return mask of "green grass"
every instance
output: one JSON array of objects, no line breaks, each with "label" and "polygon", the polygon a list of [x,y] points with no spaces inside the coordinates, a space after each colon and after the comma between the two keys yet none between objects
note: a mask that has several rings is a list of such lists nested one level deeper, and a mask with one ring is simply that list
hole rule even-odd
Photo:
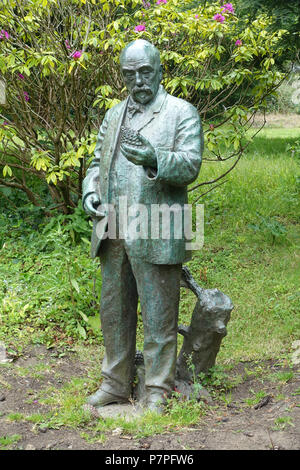
[{"label": "green grass", "polygon": [[13,434],[15,435],[7,436],[0,436],[0,450],[7,450],[20,440],[22,439],[22,437],[21,435]]},{"label": "green grass", "polygon": [[[226,183],[205,196],[201,201],[205,208],[205,241],[203,249],[195,253],[189,266],[196,280],[205,288],[217,288],[230,296],[234,304],[227,336],[222,343],[215,370],[205,385],[217,391],[223,401],[230,401],[230,389],[252,374],[262,379],[268,373],[259,365],[248,374],[246,367],[244,377],[229,378],[225,372],[237,362],[289,358],[292,352],[291,344],[299,337],[300,326],[299,303],[300,255],[299,251],[300,219],[300,189],[296,177],[300,172],[300,164],[287,153],[287,145],[300,138],[300,129],[266,129],[257,136],[234,171],[228,175]],[[75,428],[85,427],[85,438],[91,442],[103,441],[105,431],[121,427],[123,432],[141,437],[189,426],[198,422],[205,411],[203,403],[170,401],[168,415],[161,417],[149,413],[130,423],[120,420],[99,420],[92,425],[89,413],[81,408],[86,396],[95,390],[100,379],[100,365],[104,350],[97,312],[101,291],[101,277],[98,263],[89,259],[87,242],[74,246],[58,223],[48,230],[36,232],[19,227],[17,221],[12,221],[9,230],[1,233],[5,240],[0,253],[0,341],[4,341],[10,354],[17,356],[28,343],[42,343],[50,348],[56,346],[63,356],[63,348],[75,349],[81,360],[90,360],[90,351],[94,350],[95,360],[85,377],[75,377],[60,388],[50,387],[40,392],[38,399],[50,409],[47,413],[23,417],[36,425],[51,427],[69,426]],[[189,323],[195,298],[191,292],[182,289],[179,323]],[[16,374],[43,379],[47,377],[49,366],[37,366],[17,369]],[[226,169],[229,163],[203,163],[199,182],[217,175],[216,168]],[[292,377],[291,372],[272,376],[276,382],[285,383]],[[142,350],[143,332],[141,319],[139,314],[137,346]],[[262,395],[249,397],[249,404],[256,403]],[[198,192],[190,192],[191,201],[197,198]],[[277,427],[286,424],[277,422]]]},{"label": "green grass", "polygon": [[254,392],[251,390],[250,390],[253,395],[251,398],[245,399],[245,402],[247,406],[252,407],[257,404],[266,396],[266,392],[262,390],[263,391]]},{"label": "green grass", "polygon": [[[189,265],[196,278],[203,287],[210,288],[216,287],[231,297],[235,306],[228,327],[228,337],[224,340],[218,361],[249,360],[279,356],[290,348],[291,342],[299,336],[300,326],[299,304],[300,298],[299,284],[300,270],[299,246],[300,224],[300,190],[294,177],[300,174],[300,165],[286,152],[287,142],[291,143],[300,137],[300,129],[266,129],[255,139],[243,159],[227,178],[227,182],[203,198],[205,210],[205,241],[203,249],[195,255]],[[181,310],[181,320],[186,323],[190,314],[190,304],[193,298],[189,292],[183,295]],[[215,163],[204,163],[199,181],[204,180],[215,175]],[[276,224],[285,229],[282,234]],[[197,197],[191,192],[191,199]],[[225,169],[229,163],[223,164]]]},{"label": "green grass", "polygon": [[[232,298],[234,306],[227,336],[223,343],[218,359],[221,364],[239,360],[251,360],[279,356],[289,350],[292,340],[297,339],[300,327],[299,304],[300,297],[299,286],[300,267],[299,258],[300,189],[295,176],[300,174],[300,165],[287,151],[287,146],[300,138],[300,129],[264,129],[254,140],[233,172],[228,175],[226,183],[202,198],[205,211],[205,240],[203,249],[195,253],[189,266],[197,281],[205,288],[217,287]],[[4,341],[11,349],[10,354],[17,354],[26,342],[42,343],[50,347],[56,346],[73,347],[75,341],[84,340],[92,344],[100,343],[103,354],[102,336],[99,327],[98,313],[101,290],[101,277],[98,263],[89,259],[89,248],[87,244],[73,245],[59,219],[48,228],[36,232],[29,228],[12,218],[10,230],[3,232],[4,244],[0,252],[0,341]],[[189,324],[194,299],[193,294],[182,289],[180,312],[180,322]],[[216,169],[226,169],[230,162],[218,163],[204,162],[199,178],[200,182],[216,175]],[[138,332],[138,348],[142,348],[143,336],[142,322],[139,317]],[[189,192],[191,202],[199,195],[199,191]]]},{"label": "green grass", "polygon": [[283,417],[278,417],[278,418],[274,420],[274,425],[272,429],[275,431],[280,431],[284,430],[287,426],[291,426],[293,427],[296,425],[294,425],[291,417],[289,416],[281,416]]},{"label": "green grass", "polygon": [[10,414],[6,415],[6,419],[8,419],[10,421],[17,421],[15,422],[22,421],[24,419],[24,415],[21,413],[8,413]]}]

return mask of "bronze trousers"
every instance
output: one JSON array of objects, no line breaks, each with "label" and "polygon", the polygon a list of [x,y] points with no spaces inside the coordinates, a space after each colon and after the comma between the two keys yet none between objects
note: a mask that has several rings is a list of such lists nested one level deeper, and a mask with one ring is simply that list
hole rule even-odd
[{"label": "bronze trousers", "polygon": [[169,393],[174,388],[175,372],[177,353],[177,331],[180,290],[181,264],[171,265],[155,265],[129,255],[124,240],[113,240],[107,239],[102,242],[100,250],[102,281],[100,315],[105,347],[105,355],[102,367],[103,382],[101,389],[122,397],[130,397],[134,375],[134,362],[136,346],[137,306],[139,297],[144,330],[144,341],[145,383],[147,392]]}]

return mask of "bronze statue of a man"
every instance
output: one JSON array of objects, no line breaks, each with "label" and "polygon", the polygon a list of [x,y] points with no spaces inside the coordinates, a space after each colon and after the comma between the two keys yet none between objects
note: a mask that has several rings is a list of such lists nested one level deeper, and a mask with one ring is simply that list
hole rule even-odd
[{"label": "bronze statue of a man", "polygon": [[151,410],[162,412],[165,399],[174,388],[177,347],[177,328],[182,263],[188,259],[185,235],[164,237],[158,229],[155,236],[132,236],[126,224],[115,237],[105,233],[108,218],[104,219],[106,205],[115,208],[117,226],[124,215],[118,203],[126,198],[127,208],[145,206],[150,214],[147,223],[151,226],[151,207],[165,205],[170,208],[174,204],[181,210],[187,202],[187,186],[197,178],[200,169],[203,140],[200,118],[196,109],[185,101],[169,95],[160,84],[163,75],[159,52],[150,42],[139,39],[126,46],[120,55],[121,72],[130,95],[127,99],[110,109],[106,114],[99,131],[94,159],[83,182],[83,207],[94,219],[92,239],[92,257],[100,256],[102,276],[102,285],[100,315],[105,347],[105,355],[102,368],[103,381],[99,390],[88,399],[88,403],[97,406],[128,401],[132,388],[136,342],[137,306],[139,297],[144,329],[144,349],[146,397],[145,404]]}]

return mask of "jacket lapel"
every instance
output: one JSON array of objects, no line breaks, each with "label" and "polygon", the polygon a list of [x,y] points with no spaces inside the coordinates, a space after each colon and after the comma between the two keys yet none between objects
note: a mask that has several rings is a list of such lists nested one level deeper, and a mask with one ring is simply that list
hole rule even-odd
[{"label": "jacket lapel", "polygon": [[[116,117],[117,125],[113,131],[115,135],[115,136],[112,148],[112,157],[115,155],[117,145],[119,137],[120,131],[120,129],[123,124],[127,108],[129,98],[128,96],[124,102],[124,104],[119,113],[117,113]],[[110,164],[111,162],[112,164],[112,159],[111,160]]]}]

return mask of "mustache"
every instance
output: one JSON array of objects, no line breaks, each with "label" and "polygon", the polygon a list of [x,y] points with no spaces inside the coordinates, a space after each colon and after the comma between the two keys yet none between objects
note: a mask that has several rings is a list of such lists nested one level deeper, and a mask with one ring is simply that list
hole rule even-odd
[{"label": "mustache", "polygon": [[143,87],[134,87],[132,91],[133,95],[134,94],[141,92],[144,92],[149,94],[153,93],[152,92],[150,88],[146,86],[141,86]]}]

